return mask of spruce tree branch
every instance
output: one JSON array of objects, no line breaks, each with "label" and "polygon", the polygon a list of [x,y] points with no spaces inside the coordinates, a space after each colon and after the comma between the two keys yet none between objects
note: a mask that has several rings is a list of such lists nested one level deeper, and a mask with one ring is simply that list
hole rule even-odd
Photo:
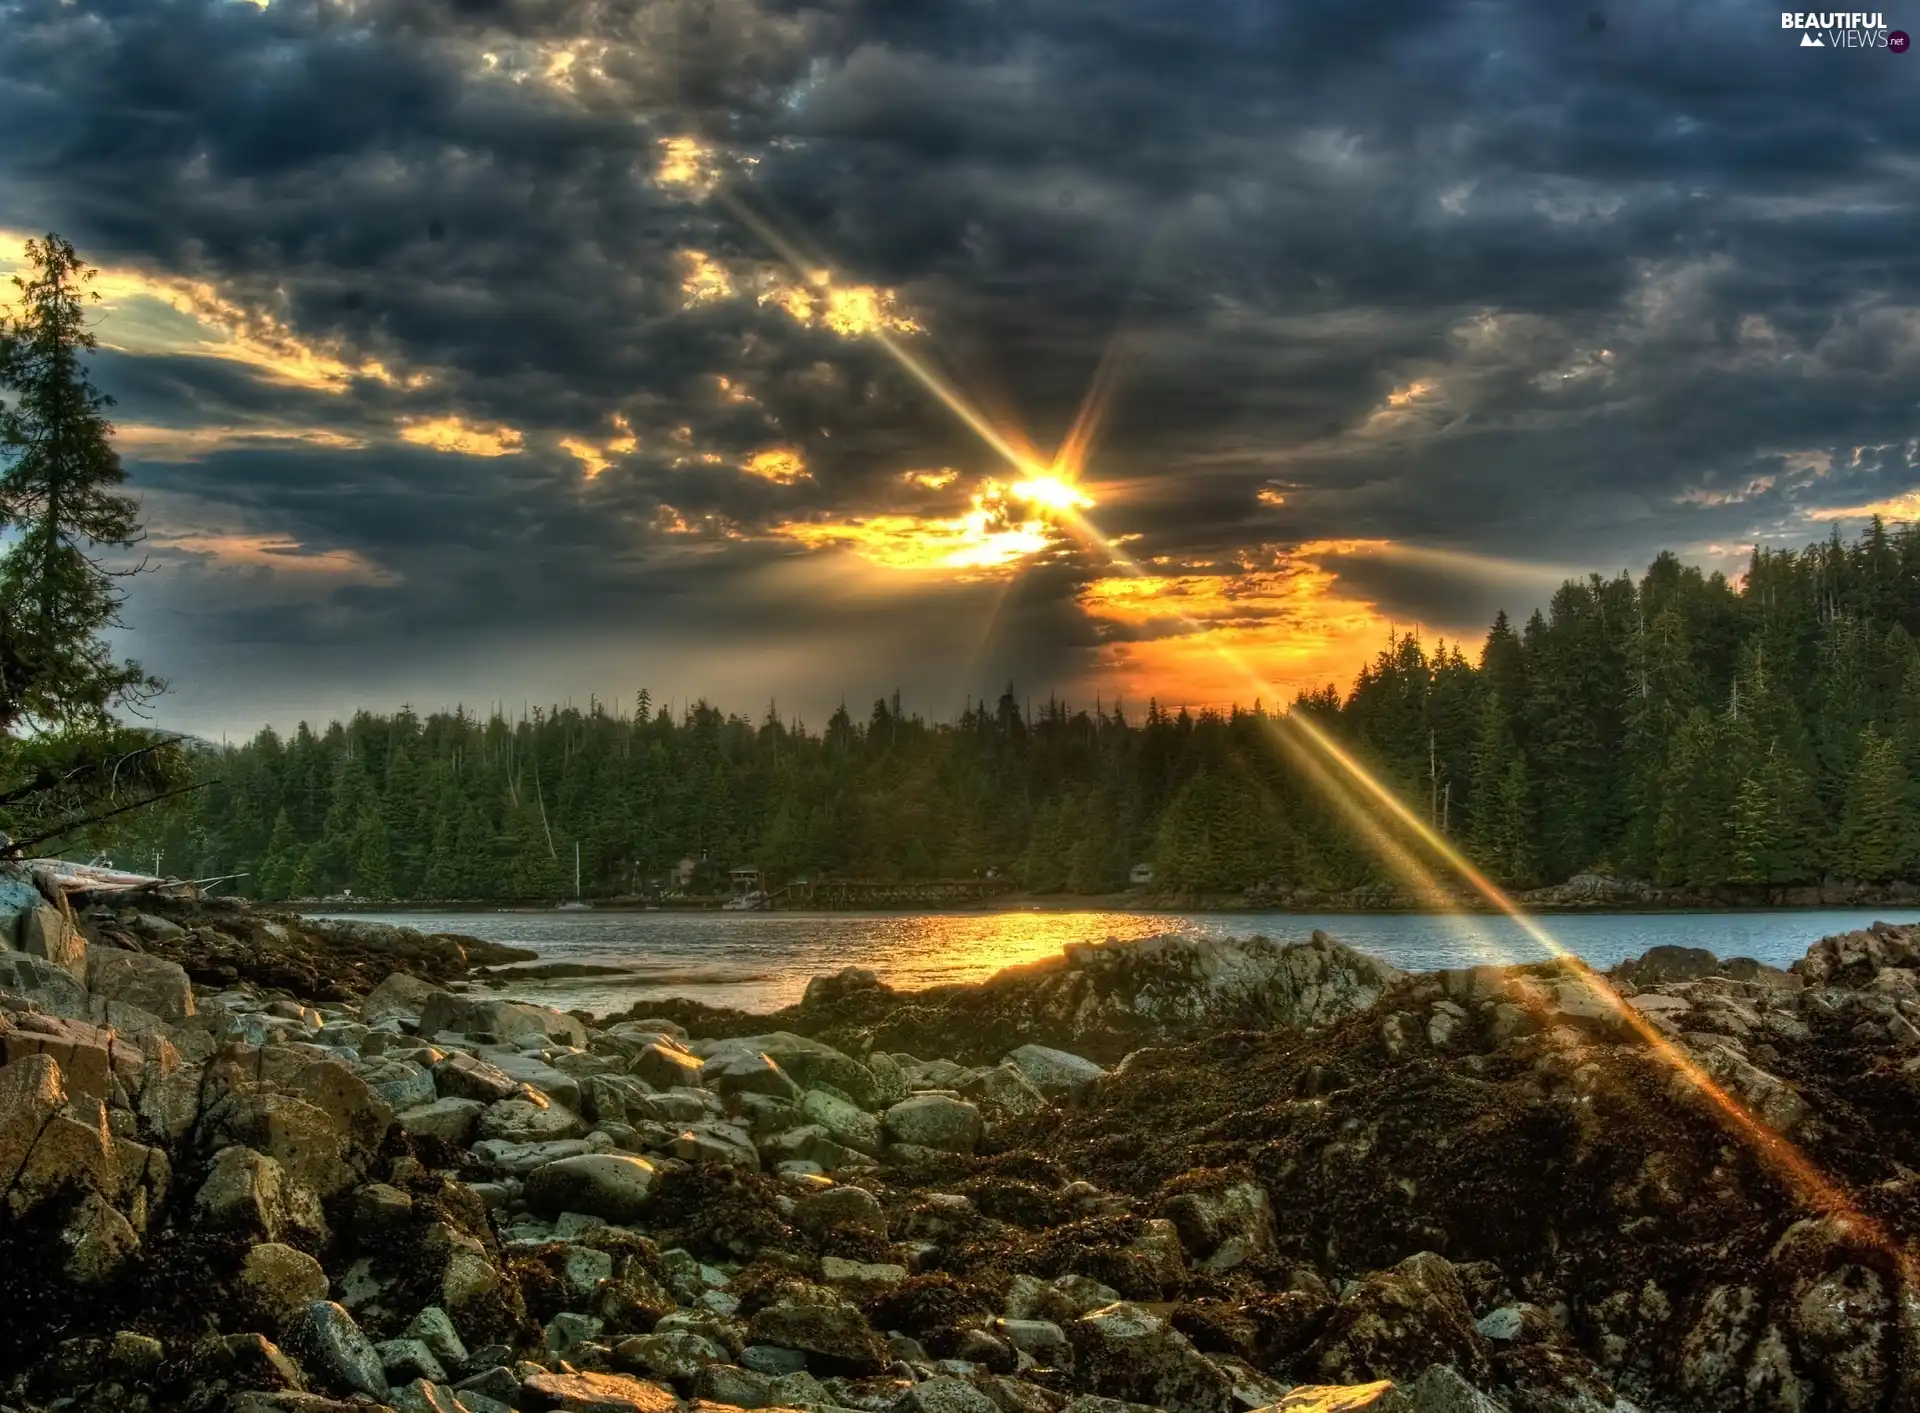
[{"label": "spruce tree branch", "polygon": [[18,858],[28,849],[87,827],[164,801],[208,788],[212,782],[203,781],[175,788],[126,805],[71,818],[55,828],[0,846],[0,858]]}]

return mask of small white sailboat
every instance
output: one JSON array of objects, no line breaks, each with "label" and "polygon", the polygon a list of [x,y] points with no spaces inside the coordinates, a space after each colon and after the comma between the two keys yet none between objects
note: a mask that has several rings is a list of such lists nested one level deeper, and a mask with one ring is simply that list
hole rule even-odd
[{"label": "small white sailboat", "polygon": [[557,911],[578,911],[591,910],[591,904],[583,899],[581,883],[581,859],[580,844],[576,841],[575,854],[576,891],[573,899],[563,901],[556,905]]}]

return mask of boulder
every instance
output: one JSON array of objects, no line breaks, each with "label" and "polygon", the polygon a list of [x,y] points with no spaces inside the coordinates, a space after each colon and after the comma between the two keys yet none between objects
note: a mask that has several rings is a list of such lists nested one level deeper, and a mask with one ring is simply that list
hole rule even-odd
[{"label": "boulder", "polygon": [[426,1067],[408,1060],[381,1057],[356,1066],[356,1073],[370,1091],[395,1112],[431,1104],[438,1097],[434,1077]]},{"label": "boulder", "polygon": [[81,1285],[99,1284],[113,1278],[140,1247],[139,1235],[125,1216],[96,1190],[85,1194],[69,1214],[61,1234],[68,1253],[65,1269],[69,1278]]},{"label": "boulder", "polygon": [[1102,1395],[1192,1413],[1238,1413],[1233,1379],[1199,1352],[1165,1320],[1135,1304],[1119,1302],[1091,1311],[1071,1322],[1066,1331],[1075,1354],[1076,1375]]},{"label": "boulder", "polygon": [[911,1386],[890,1405],[889,1413],[1003,1413],[1000,1405],[967,1380],[950,1376],[937,1376]]},{"label": "boulder", "polygon": [[1179,1192],[1162,1204],[1161,1213],[1173,1222],[1187,1251],[1193,1255],[1203,1270],[1217,1273],[1232,1269],[1251,1259],[1272,1255],[1276,1241],[1272,1210],[1265,1188],[1250,1180],[1207,1191]]},{"label": "boulder", "polygon": [[1345,1291],[1311,1353],[1311,1362],[1321,1375],[1335,1382],[1358,1383],[1379,1379],[1412,1378],[1434,1364],[1449,1364],[1475,1383],[1484,1382],[1490,1372],[1485,1341],[1476,1328],[1460,1278],[1451,1264],[1433,1252],[1420,1252],[1389,1269],[1368,1274]]},{"label": "boulder", "polygon": [[1053,1097],[1076,1095],[1088,1089],[1107,1073],[1102,1067],[1080,1056],[1034,1044],[1017,1047],[1005,1057],[1005,1063],[1013,1065],[1028,1082],[1043,1095]]},{"label": "boulder", "polygon": [[378,1353],[343,1305],[318,1299],[307,1306],[289,1329],[287,1344],[310,1370],[318,1372],[330,1383],[380,1399],[389,1393],[389,1385]]},{"label": "boulder", "polygon": [[618,1224],[634,1221],[645,1212],[658,1170],[644,1157],[607,1153],[589,1153],[546,1163],[527,1175],[523,1198],[531,1209],[550,1216],[566,1210],[584,1213]]},{"label": "boulder", "polygon": [[621,1375],[591,1372],[545,1373],[534,1374],[520,1385],[521,1408],[532,1410],[550,1410],[554,1413],[678,1413],[679,1401],[671,1391],[656,1384]]},{"label": "boulder", "polygon": [[421,1010],[418,1026],[419,1037],[429,1040],[445,1030],[470,1035],[491,1035],[502,1041],[512,1041],[522,1036],[541,1035],[574,1046],[585,1047],[588,1033],[577,1019],[550,1008],[514,1002],[462,996],[439,991],[428,998]]},{"label": "boulder", "polygon": [[750,1320],[749,1335],[754,1342],[803,1352],[820,1358],[838,1370],[853,1374],[876,1374],[888,1367],[892,1356],[883,1340],[869,1327],[859,1308],[829,1288],[794,1282],[782,1297],[758,1311]]},{"label": "boulder", "polygon": [[89,991],[96,995],[134,1006],[163,1018],[177,1020],[195,1015],[195,1001],[189,977],[180,964],[150,955],[101,947],[90,952],[86,980]]},{"label": "boulder", "polygon": [[758,1035],[690,1042],[687,1048],[696,1055],[709,1060],[722,1054],[742,1052],[767,1056],[803,1088],[824,1084],[845,1094],[856,1104],[866,1107],[875,1106],[883,1096],[872,1072],[850,1056],[819,1041],[784,1031]]},{"label": "boulder", "polygon": [[91,1019],[90,997],[83,983],[68,971],[42,957],[19,952],[0,952],[0,990],[33,1004],[46,1014],[85,1021]]},{"label": "boulder", "polygon": [[760,1053],[735,1050],[719,1053],[702,1064],[697,1082],[699,1086],[729,1097],[742,1094],[762,1095],[797,1103],[804,1091],[770,1056]]},{"label": "boulder", "polygon": [[983,1126],[979,1108],[972,1103],[934,1094],[923,1094],[906,1099],[885,1110],[884,1127],[890,1141],[961,1154],[971,1154],[981,1138]]},{"label": "boulder", "polygon": [[420,1310],[403,1332],[403,1337],[421,1342],[445,1365],[451,1368],[459,1368],[468,1364],[469,1354],[450,1317],[440,1307],[428,1306]]},{"label": "boulder", "polygon": [[479,1118],[487,1106],[476,1100],[457,1098],[444,1098],[401,1112],[395,1121],[408,1135],[433,1137],[457,1146],[464,1146],[472,1135]]},{"label": "boulder", "polygon": [[644,1047],[634,1058],[629,1067],[634,1076],[661,1090],[699,1086],[703,1061],[680,1047],[654,1042]]},{"label": "boulder", "polygon": [[475,1129],[481,1139],[503,1140],[515,1144],[543,1143],[583,1136],[587,1131],[585,1123],[572,1111],[561,1106],[528,1099],[506,1099],[490,1105],[478,1118]]},{"label": "boulder", "polygon": [[371,1025],[394,1016],[420,1017],[432,995],[442,994],[442,989],[404,972],[393,972],[367,994],[360,1004],[360,1018],[365,1023]]},{"label": "boulder", "polygon": [[223,1097],[210,1117],[213,1134],[276,1160],[293,1182],[310,1190],[324,1200],[352,1186],[358,1175],[353,1147],[334,1119],[325,1111],[303,1099],[279,1092],[235,1092]]},{"label": "boulder", "polygon": [[797,1198],[793,1221],[804,1231],[816,1235],[835,1226],[844,1225],[871,1232],[885,1240],[888,1233],[887,1220],[879,1201],[870,1193],[859,1187],[836,1185]]},{"label": "boulder", "polygon": [[435,1064],[432,1071],[438,1093],[444,1097],[467,1098],[489,1103],[518,1096],[523,1092],[521,1083],[495,1065],[465,1052],[454,1052]]},{"label": "boulder", "polygon": [[274,1242],[288,1234],[302,1234],[314,1239],[323,1237],[326,1229],[319,1199],[310,1191],[290,1182],[280,1163],[243,1145],[231,1145],[216,1152],[194,1203],[196,1223],[209,1229],[234,1231]]},{"label": "boulder", "polygon": [[878,1120],[846,1099],[822,1089],[809,1089],[803,1097],[800,1106],[803,1115],[810,1121],[823,1127],[835,1141],[863,1153],[876,1156],[883,1148],[882,1131]]},{"label": "boulder", "polygon": [[18,925],[17,944],[24,954],[42,959],[65,972],[84,987],[88,978],[88,947],[84,938],[58,909],[44,904],[25,914]]},{"label": "boulder", "polygon": [[263,1242],[251,1247],[242,1263],[238,1282],[245,1304],[277,1332],[313,1303],[326,1299],[329,1281],[319,1262],[303,1251],[275,1242]]},{"label": "boulder", "polygon": [[117,1058],[123,1072],[140,1069],[140,1051],[124,1046],[120,1057],[115,1055],[113,1033],[85,1022],[52,1016],[29,1014],[18,1017],[12,1028],[0,1033],[0,1063],[10,1064],[34,1054],[44,1054],[58,1063],[66,1093],[104,1101],[112,1096]]}]

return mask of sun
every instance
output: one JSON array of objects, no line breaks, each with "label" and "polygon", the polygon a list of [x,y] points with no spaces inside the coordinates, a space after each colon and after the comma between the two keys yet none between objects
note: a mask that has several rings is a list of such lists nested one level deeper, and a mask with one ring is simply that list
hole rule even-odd
[{"label": "sun", "polygon": [[1043,509],[1055,512],[1064,512],[1090,508],[1097,503],[1074,484],[1051,475],[1035,477],[1018,482],[1009,489],[1011,495]]}]

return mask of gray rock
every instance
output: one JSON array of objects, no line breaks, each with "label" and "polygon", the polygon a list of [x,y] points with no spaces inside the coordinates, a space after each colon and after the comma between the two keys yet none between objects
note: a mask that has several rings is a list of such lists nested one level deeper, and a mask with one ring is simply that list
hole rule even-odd
[{"label": "gray rock", "polygon": [[923,1094],[906,1099],[888,1108],[884,1117],[885,1131],[892,1142],[913,1145],[952,1153],[971,1154],[979,1142],[983,1128],[979,1109],[972,1103],[933,1094]]},{"label": "gray rock", "polygon": [[1072,1348],[1062,1328],[1051,1321],[1032,1319],[1003,1319],[995,1321],[994,1332],[1015,1349],[1031,1356],[1041,1365],[1059,1368],[1070,1367],[1072,1359]]},{"label": "gray rock", "polygon": [[691,1381],[704,1367],[725,1364],[728,1357],[726,1350],[707,1337],[691,1330],[680,1329],[633,1337],[622,1341],[614,1347],[615,1357],[621,1368],[664,1381]]},{"label": "gray rock", "polygon": [[1265,1189],[1253,1182],[1241,1182],[1213,1192],[1180,1193],[1162,1205],[1162,1214],[1177,1227],[1183,1246],[1198,1259],[1202,1270],[1216,1273],[1230,1270],[1251,1259],[1273,1254],[1276,1239],[1270,1203]]},{"label": "gray rock", "polygon": [[385,1399],[390,1389],[378,1352],[343,1306],[329,1301],[316,1301],[309,1305],[290,1331],[288,1343],[310,1368],[319,1370],[330,1381],[359,1392]]},{"label": "gray rock", "polygon": [[88,948],[83,936],[56,908],[44,904],[25,914],[18,926],[18,946],[23,953],[39,958],[64,971],[82,986],[86,985],[88,972]]},{"label": "gray rock", "polygon": [[427,1306],[419,1311],[403,1332],[403,1338],[418,1341],[427,1347],[442,1364],[451,1369],[459,1369],[467,1364],[468,1351],[447,1313],[439,1307]]},{"label": "gray rock", "polygon": [[410,1061],[384,1057],[355,1067],[355,1071],[370,1090],[396,1111],[414,1108],[433,1103],[437,1093],[433,1076],[428,1069]]},{"label": "gray rock", "polygon": [[195,1223],[209,1229],[238,1231],[274,1242],[293,1232],[323,1240],[327,1229],[318,1197],[310,1191],[292,1182],[278,1162],[242,1145],[232,1145],[217,1151],[194,1201]]},{"label": "gray rock", "polygon": [[604,1326],[601,1319],[573,1312],[562,1311],[547,1324],[545,1335],[547,1348],[557,1355],[563,1355],[575,1345],[598,1338]]},{"label": "gray rock", "polygon": [[90,998],[84,984],[69,971],[42,957],[19,952],[0,952],[0,990],[34,1003],[44,1013],[71,1019],[91,1020]]},{"label": "gray rock", "polygon": [[843,1224],[870,1231],[884,1238],[888,1235],[885,1215],[878,1200],[870,1193],[858,1187],[837,1185],[797,1198],[794,1221],[802,1230],[816,1234],[830,1227]]},{"label": "gray rock", "polygon": [[605,1153],[594,1153],[560,1159],[536,1168],[527,1176],[524,1199],[533,1211],[554,1214],[565,1210],[596,1215],[616,1224],[637,1220],[646,1210],[656,1174],[655,1166],[643,1157]]},{"label": "gray rock", "polygon": [[391,1390],[388,1401],[395,1413],[479,1413],[469,1401],[429,1380],[421,1378]]},{"label": "gray rock", "polygon": [[766,1055],[803,1088],[826,1085],[843,1092],[860,1106],[876,1106],[884,1095],[871,1072],[851,1057],[819,1041],[786,1032],[777,1032],[688,1043],[687,1049],[706,1060],[730,1052]]},{"label": "gray rock", "polygon": [[442,1096],[472,1099],[488,1103],[520,1096],[522,1084],[497,1066],[464,1052],[456,1052],[447,1056],[432,1067],[437,1090]]},{"label": "gray rock", "polygon": [[475,1129],[481,1139],[505,1141],[518,1144],[548,1142],[581,1137],[587,1132],[586,1124],[572,1111],[556,1104],[544,1104],[528,1099],[505,1099],[490,1105],[478,1118]]},{"label": "gray rock", "polygon": [[592,1295],[602,1282],[612,1278],[615,1263],[611,1254],[586,1246],[570,1246],[562,1258],[560,1274],[563,1286],[574,1297],[584,1299]]},{"label": "gray rock", "polygon": [[430,1039],[444,1030],[470,1035],[490,1034],[504,1042],[528,1035],[544,1036],[584,1048],[588,1037],[580,1021],[550,1008],[507,1001],[459,996],[446,992],[438,992],[428,998],[421,1010],[418,1032],[422,1038]]},{"label": "gray rock", "polygon": [[393,972],[367,994],[360,1004],[360,1017],[363,1023],[371,1025],[393,1016],[419,1017],[432,996],[443,993],[443,989],[404,972]]},{"label": "gray rock", "polygon": [[1197,1351],[1167,1321],[1132,1303],[1118,1302],[1082,1315],[1066,1330],[1075,1352],[1075,1365],[1103,1395],[1194,1413],[1238,1413],[1232,1378]]},{"label": "gray rock", "polygon": [[479,1118],[487,1106],[476,1100],[456,1098],[444,1098],[401,1111],[395,1121],[403,1131],[414,1136],[431,1136],[457,1146],[464,1146],[472,1136]]},{"label": "gray rock", "polygon": [[85,983],[93,995],[137,1007],[162,1018],[177,1020],[195,1015],[195,1001],[188,974],[177,963],[145,954],[102,947],[90,950]]},{"label": "gray rock", "polygon": [[936,1377],[914,1385],[901,1394],[890,1406],[899,1413],[1002,1413],[999,1405],[968,1381],[953,1377]]},{"label": "gray rock", "polygon": [[530,1087],[554,1103],[570,1109],[577,1109],[582,1101],[583,1087],[579,1077],[549,1064],[538,1055],[494,1051],[488,1056],[494,1065],[516,1081]]},{"label": "gray rock", "polygon": [[835,1141],[862,1153],[877,1155],[884,1145],[879,1120],[847,1100],[821,1089],[809,1089],[803,1097],[800,1106],[804,1117],[824,1128]]},{"label": "gray rock", "polygon": [[873,1374],[884,1370],[890,1362],[890,1351],[851,1302],[824,1286],[802,1286],[755,1313],[749,1325],[750,1334],[755,1344],[772,1344],[833,1360],[855,1373]]},{"label": "gray rock", "polygon": [[1079,1094],[1089,1088],[1107,1073],[1094,1062],[1070,1053],[1033,1044],[1017,1047],[1005,1057],[1005,1062],[1013,1065],[1030,1084],[1042,1094],[1051,1097]]},{"label": "gray rock", "polygon": [[776,1378],[805,1371],[807,1357],[799,1350],[773,1345],[751,1344],[742,1349],[739,1359],[740,1365],[748,1370]]},{"label": "gray rock", "polygon": [[[1477,1389],[1454,1369],[1444,1365],[1434,1365],[1412,1381],[1399,1384],[1382,1396],[1376,1413],[1507,1413],[1503,1405]],[[1603,1410],[1592,1404],[1596,1413],[1628,1413],[1619,1407]],[[1565,1406],[1569,1413],[1581,1406],[1571,1399]]]},{"label": "gray rock", "polygon": [[409,1337],[378,1343],[375,1348],[390,1384],[418,1379],[436,1383],[447,1381],[447,1372],[431,1349],[422,1341]]},{"label": "gray rock", "polygon": [[766,1096],[796,1104],[804,1091],[772,1058],[762,1053],[735,1050],[720,1053],[705,1062],[700,1069],[698,1084],[725,1096],[750,1095]]},{"label": "gray rock", "polygon": [[699,1058],[678,1046],[654,1043],[644,1047],[631,1062],[629,1073],[661,1090],[700,1086],[703,1066]]},{"label": "gray rock", "polygon": [[276,1332],[315,1301],[325,1300],[329,1281],[320,1263],[306,1252],[275,1242],[261,1242],[250,1247],[242,1263],[237,1283],[249,1307],[264,1316]]},{"label": "gray rock", "polygon": [[693,1397],[707,1402],[742,1408],[765,1408],[773,1403],[772,1380],[769,1375],[726,1363],[715,1362],[702,1365],[694,1372],[691,1388]]}]

